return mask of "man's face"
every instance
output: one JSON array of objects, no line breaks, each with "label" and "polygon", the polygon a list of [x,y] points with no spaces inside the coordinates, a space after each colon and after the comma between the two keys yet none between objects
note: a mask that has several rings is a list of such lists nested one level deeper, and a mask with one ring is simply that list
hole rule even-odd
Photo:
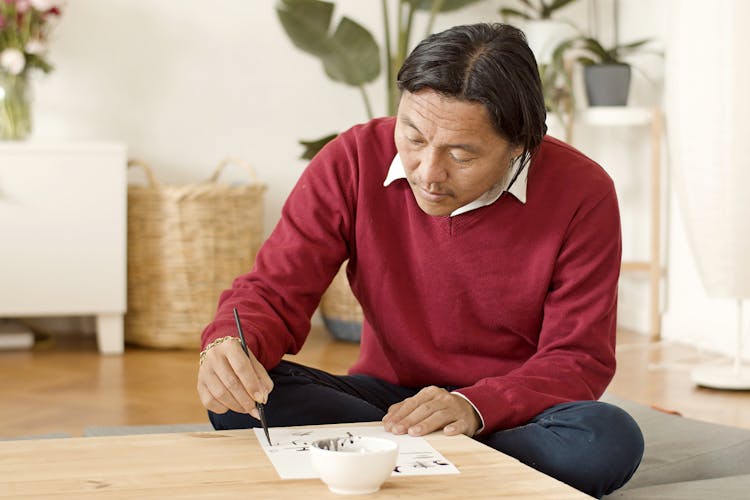
[{"label": "man's face", "polygon": [[478,103],[448,98],[430,89],[425,89],[415,93],[403,92],[399,106],[395,131],[395,143],[404,167],[408,181],[418,204],[425,213],[435,216],[445,216],[476,199],[501,182],[513,158],[519,155],[523,148],[519,146],[513,147],[495,131],[485,107]]}]

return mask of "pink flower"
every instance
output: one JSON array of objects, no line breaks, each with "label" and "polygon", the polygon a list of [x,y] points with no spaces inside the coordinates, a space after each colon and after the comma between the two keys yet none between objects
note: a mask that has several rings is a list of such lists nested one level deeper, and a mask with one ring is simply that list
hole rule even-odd
[{"label": "pink flower", "polygon": [[31,5],[38,11],[45,12],[55,8],[59,7],[61,3],[61,0],[23,0],[26,1],[30,1]]},{"label": "pink flower", "polygon": [[16,11],[19,13],[24,13],[28,11],[31,5],[31,4],[30,0],[17,0],[16,3]]},{"label": "pink flower", "polygon": [[0,0],[0,73],[23,74],[30,69],[39,68],[46,72],[51,70],[51,65],[46,61],[47,39],[49,32],[55,24],[67,0]]}]

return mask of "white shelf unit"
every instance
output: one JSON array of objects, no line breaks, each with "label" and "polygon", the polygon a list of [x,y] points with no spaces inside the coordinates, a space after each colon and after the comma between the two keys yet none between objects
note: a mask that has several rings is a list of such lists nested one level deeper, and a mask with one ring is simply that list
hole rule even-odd
[{"label": "white shelf unit", "polygon": [[579,112],[576,119],[585,124],[598,127],[647,126],[650,130],[650,168],[649,185],[650,221],[649,252],[647,260],[622,260],[622,271],[647,273],[650,291],[648,320],[649,326],[648,335],[653,340],[658,340],[661,335],[661,284],[665,271],[662,264],[661,253],[661,213],[662,209],[661,178],[662,174],[661,163],[661,150],[663,123],[662,114],[660,108],[634,107],[621,106],[623,107],[591,107]]},{"label": "white shelf unit", "polygon": [[127,215],[126,146],[115,143],[0,143],[0,295],[0,317],[95,316],[99,350],[103,353],[123,353],[123,318],[126,308],[126,227]]}]

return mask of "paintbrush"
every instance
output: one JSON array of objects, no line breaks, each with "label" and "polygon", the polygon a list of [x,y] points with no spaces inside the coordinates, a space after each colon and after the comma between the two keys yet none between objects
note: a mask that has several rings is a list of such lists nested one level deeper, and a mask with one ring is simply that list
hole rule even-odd
[{"label": "paintbrush", "polygon": [[[269,446],[272,446],[267,423],[264,411],[264,405],[256,400],[255,405],[266,437],[268,441]],[[245,354],[250,358],[250,354],[246,343],[241,325],[239,315],[237,309],[233,308],[234,315],[241,345]]]}]

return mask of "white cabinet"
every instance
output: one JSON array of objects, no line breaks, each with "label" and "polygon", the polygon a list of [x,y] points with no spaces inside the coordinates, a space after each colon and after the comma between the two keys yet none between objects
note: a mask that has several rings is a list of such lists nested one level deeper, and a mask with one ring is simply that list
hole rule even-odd
[{"label": "white cabinet", "polygon": [[109,143],[84,143],[52,144],[32,143],[0,143],[0,317],[22,317],[95,315],[97,319],[97,336],[100,353],[119,353],[123,352],[123,318],[126,308],[126,232],[127,209],[126,150],[125,145]]}]

